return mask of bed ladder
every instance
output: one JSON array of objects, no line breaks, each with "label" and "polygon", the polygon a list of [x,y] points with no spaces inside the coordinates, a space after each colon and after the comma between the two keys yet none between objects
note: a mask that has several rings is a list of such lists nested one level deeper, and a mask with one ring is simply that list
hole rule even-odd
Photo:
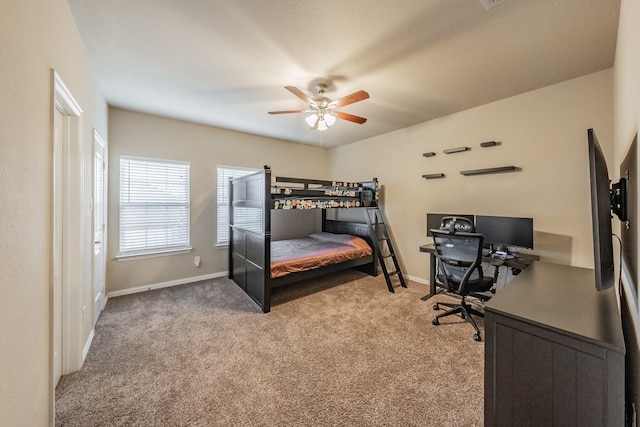
[{"label": "bed ladder", "polygon": [[[376,251],[388,288],[389,292],[395,293],[394,288],[391,282],[391,276],[397,275],[402,287],[407,287],[390,237],[382,213],[378,207],[366,207],[366,214],[368,226],[370,227],[371,235],[377,246]],[[394,271],[389,271],[386,262],[390,257],[394,267]]]}]

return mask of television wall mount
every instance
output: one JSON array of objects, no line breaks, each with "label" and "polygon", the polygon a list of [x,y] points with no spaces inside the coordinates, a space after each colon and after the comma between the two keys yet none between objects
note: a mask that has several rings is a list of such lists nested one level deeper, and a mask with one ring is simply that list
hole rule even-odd
[{"label": "television wall mount", "polygon": [[611,211],[618,217],[620,221],[625,222],[627,221],[627,182],[626,178],[620,178],[619,182],[612,183],[610,186],[610,195]]}]

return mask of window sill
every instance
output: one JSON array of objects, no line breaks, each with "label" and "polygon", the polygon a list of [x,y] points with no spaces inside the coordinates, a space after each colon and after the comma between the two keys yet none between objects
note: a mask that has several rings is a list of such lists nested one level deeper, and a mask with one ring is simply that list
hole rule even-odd
[{"label": "window sill", "polygon": [[191,253],[193,248],[189,247],[187,248],[183,248],[170,250],[159,252],[137,253],[133,254],[117,255],[114,259],[118,261],[126,261],[143,259],[174,255]]}]

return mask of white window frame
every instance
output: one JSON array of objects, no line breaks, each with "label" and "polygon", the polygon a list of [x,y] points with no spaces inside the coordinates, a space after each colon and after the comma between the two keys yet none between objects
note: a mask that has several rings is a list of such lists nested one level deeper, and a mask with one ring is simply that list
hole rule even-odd
[{"label": "white window frame", "polygon": [[[126,260],[191,252],[190,239],[190,162],[183,161],[120,155],[120,185],[119,208],[120,223],[118,260]],[[151,232],[155,229],[144,228],[151,223],[150,217],[159,213],[143,213],[136,218],[134,213],[127,219],[128,211],[135,208],[153,209],[158,207],[169,208],[175,208],[167,211],[171,217],[156,216],[160,221],[169,223],[173,221],[179,220],[180,226],[160,227],[156,228],[156,236]],[[128,227],[139,228],[140,234],[139,241],[125,235]],[[158,190],[154,193],[139,193],[143,198],[136,201],[131,199],[136,189],[141,192],[145,191],[142,186],[148,186],[150,190]],[[130,169],[123,169],[132,164],[139,168],[140,177],[133,177],[129,176]],[[156,168],[151,170],[151,176],[142,176],[144,167]],[[177,233],[177,236],[168,236],[169,233]],[[166,176],[164,181],[162,174],[172,173]]]},{"label": "white window frame", "polygon": [[229,178],[243,176],[257,172],[261,169],[253,169],[233,166],[217,165],[216,177],[217,183],[216,187],[217,189],[217,218],[216,222],[217,226],[216,237],[216,247],[221,247],[228,246],[229,242],[229,184]]}]

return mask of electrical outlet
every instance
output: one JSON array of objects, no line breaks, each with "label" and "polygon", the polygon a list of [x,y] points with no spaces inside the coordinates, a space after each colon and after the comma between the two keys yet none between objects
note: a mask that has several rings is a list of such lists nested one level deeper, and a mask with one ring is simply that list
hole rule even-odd
[{"label": "electrical outlet", "polygon": [[198,267],[200,266],[200,256],[195,256],[194,261],[195,266]]},{"label": "electrical outlet", "polygon": [[87,317],[87,313],[86,306],[83,306],[82,311],[83,317],[83,321],[86,321]]},{"label": "electrical outlet", "polygon": [[500,3],[501,3],[505,0],[480,0],[480,2],[486,10],[488,10],[497,5]]}]

